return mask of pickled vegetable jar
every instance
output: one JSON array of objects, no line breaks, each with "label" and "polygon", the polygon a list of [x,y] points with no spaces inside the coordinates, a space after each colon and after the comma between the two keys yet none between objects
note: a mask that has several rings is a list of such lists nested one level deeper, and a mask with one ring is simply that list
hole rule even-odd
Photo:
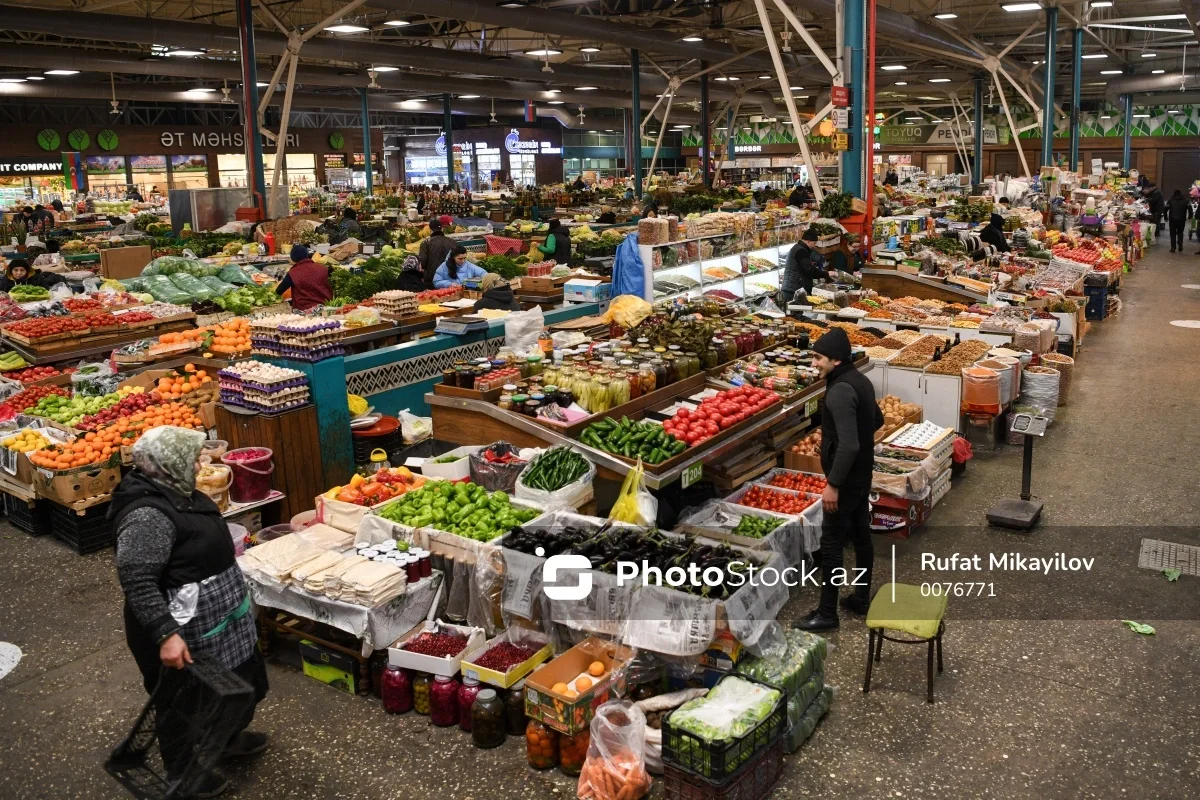
[{"label": "pickled vegetable jar", "polygon": [[458,681],[451,677],[438,675],[433,683],[430,695],[430,714],[432,723],[437,726],[447,727],[457,724],[459,719],[457,702],[459,686]]},{"label": "pickled vegetable jar", "polygon": [[509,735],[519,736],[524,734],[527,720],[525,713],[525,681],[521,680],[509,689],[504,697],[507,729]]},{"label": "pickled vegetable jar", "polygon": [[535,354],[527,356],[528,371],[530,376],[535,376],[544,374],[544,367],[542,357]]},{"label": "pickled vegetable jar", "polygon": [[655,385],[659,388],[663,388],[667,386],[672,382],[669,379],[669,372],[665,362],[660,358],[655,358],[651,360],[650,364],[655,374]]},{"label": "pickled vegetable jar", "polygon": [[610,409],[624,404],[629,402],[631,398],[631,389],[628,377],[623,373],[617,372],[610,380]]},{"label": "pickled vegetable jar", "polygon": [[602,413],[608,411],[612,406],[611,380],[603,374],[597,374],[593,379],[593,388],[594,392],[592,400],[594,407],[591,409],[593,413]]},{"label": "pickled vegetable jar", "polygon": [[558,746],[559,734],[536,720],[529,720],[525,735],[527,748],[527,760],[530,766],[536,769],[547,769],[558,765]]},{"label": "pickled vegetable jar", "polygon": [[586,758],[590,740],[590,729],[586,728],[573,736],[561,736],[559,740],[559,767],[566,775],[578,776]]},{"label": "pickled vegetable jar", "polygon": [[480,691],[480,685],[478,679],[467,676],[463,678],[458,693],[459,727],[465,731],[470,731],[472,722],[471,707]]},{"label": "pickled vegetable jar", "polygon": [[482,749],[497,747],[503,744],[506,738],[506,720],[504,703],[498,696],[495,689],[487,688],[479,692],[470,710],[472,739],[475,746]]},{"label": "pickled vegetable jar", "polygon": [[644,362],[639,366],[638,372],[641,392],[642,396],[656,390],[657,386],[657,373],[653,366],[648,362]]},{"label": "pickled vegetable jar", "polygon": [[414,708],[417,713],[425,715],[430,715],[431,711],[431,687],[433,679],[429,673],[417,672],[412,680],[412,687]]},{"label": "pickled vegetable jar", "polygon": [[407,672],[396,666],[389,666],[382,675],[381,695],[385,712],[393,714],[401,714],[412,710],[414,699],[412,682]]}]

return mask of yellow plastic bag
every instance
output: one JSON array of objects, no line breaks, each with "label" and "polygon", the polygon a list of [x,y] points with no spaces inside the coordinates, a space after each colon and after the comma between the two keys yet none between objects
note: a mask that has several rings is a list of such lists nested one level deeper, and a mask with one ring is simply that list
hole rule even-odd
[{"label": "yellow plastic bag", "polygon": [[657,501],[643,486],[644,468],[639,458],[637,465],[629,471],[623,483],[617,500],[612,507],[609,519],[641,526],[652,527],[656,525],[657,517]]}]

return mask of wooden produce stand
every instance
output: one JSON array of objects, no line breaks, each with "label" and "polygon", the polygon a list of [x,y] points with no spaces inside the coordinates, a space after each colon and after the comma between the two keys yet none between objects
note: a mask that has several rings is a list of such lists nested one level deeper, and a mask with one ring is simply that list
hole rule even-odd
[{"label": "wooden produce stand", "polygon": [[886,297],[914,297],[968,305],[987,302],[987,295],[977,293],[935,277],[914,275],[875,264],[862,270],[862,288],[873,290]]},{"label": "wooden produce stand", "polygon": [[146,326],[126,326],[110,329],[97,333],[90,332],[65,338],[49,337],[43,344],[36,340],[29,340],[9,332],[3,332],[3,341],[33,365],[42,365],[72,359],[80,359],[107,354],[122,346],[138,340],[155,337],[161,334],[189,330],[195,327],[195,314],[177,316],[153,328]]}]

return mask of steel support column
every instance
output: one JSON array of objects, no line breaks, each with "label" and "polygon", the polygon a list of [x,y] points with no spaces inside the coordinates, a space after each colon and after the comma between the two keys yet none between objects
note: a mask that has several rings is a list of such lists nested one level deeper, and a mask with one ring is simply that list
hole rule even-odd
[{"label": "steel support column", "polygon": [[[444,93],[443,98],[443,118],[444,140],[448,174],[448,183],[451,188],[456,186],[455,166],[452,121],[452,99],[450,93]],[[510,173],[510,181],[512,177]]]},{"label": "steel support column", "polygon": [[[700,95],[701,157],[700,162],[702,173],[702,182],[707,187],[711,187],[711,135],[709,117],[710,112],[709,105],[709,75],[706,71],[700,78]],[[708,64],[701,61],[701,70],[707,70]]]},{"label": "steel support column", "polygon": [[370,120],[368,102],[368,89],[364,87],[360,89],[362,109],[362,127],[364,142],[364,171],[366,192],[368,197],[373,196],[372,148],[370,129]]},{"label": "steel support column", "polygon": [[261,140],[258,129],[258,94],[253,25],[253,0],[236,0],[236,17],[240,40],[240,55],[243,89],[242,115],[246,155],[247,186],[257,193],[262,202],[265,215],[267,202]]},{"label": "steel support column", "polygon": [[642,121],[640,103],[640,55],[638,49],[630,49],[630,61],[632,76],[632,99],[631,132],[629,145],[632,151],[626,154],[627,165],[631,165],[634,184],[635,201],[640,203],[643,191],[643,176],[641,158],[641,127]]},{"label": "steel support column", "polygon": [[973,184],[978,186],[982,181],[983,129],[983,89],[986,78],[977,74],[973,79],[974,85],[974,126],[973,158],[971,171]]},{"label": "steel support column", "polygon": [[1070,127],[1070,149],[1069,164],[1072,171],[1079,170],[1080,131],[1079,127],[1080,121],[1083,40],[1083,28],[1076,28],[1073,32],[1072,65],[1072,85]]},{"label": "steel support column", "polygon": [[864,61],[866,25],[865,0],[845,0],[844,13],[844,38],[842,45],[850,52],[850,95],[849,126],[850,136],[849,149],[842,154],[840,171],[841,191],[863,198],[863,175],[865,131],[864,116],[866,87]]},{"label": "steel support column", "polygon": [[1045,54],[1043,66],[1044,79],[1043,88],[1042,149],[1041,166],[1053,165],[1053,151],[1055,100],[1056,46],[1057,42],[1056,30],[1058,19],[1058,6],[1051,6],[1046,8]]},{"label": "steel support column", "polygon": [[734,143],[735,137],[735,130],[734,126],[735,120],[735,110],[731,107],[727,112],[727,135],[724,159],[732,163],[736,161],[736,151]]},{"label": "steel support column", "polygon": [[1126,94],[1122,96],[1123,102],[1123,125],[1122,168],[1128,171],[1131,167],[1131,142],[1133,122],[1133,94]]}]

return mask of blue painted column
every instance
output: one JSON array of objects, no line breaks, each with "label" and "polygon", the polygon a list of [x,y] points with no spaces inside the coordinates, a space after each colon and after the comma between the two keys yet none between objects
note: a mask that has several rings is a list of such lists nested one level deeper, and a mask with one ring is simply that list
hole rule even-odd
[{"label": "blue painted column", "polygon": [[365,167],[364,172],[366,193],[369,198],[373,195],[372,151],[370,129],[370,121],[368,103],[368,91],[365,87],[360,89],[362,109],[362,125],[364,141]]},{"label": "blue painted column", "polygon": [[844,47],[850,49],[849,76],[850,95],[849,124],[850,137],[849,150],[842,153],[840,175],[841,191],[863,198],[863,167],[864,159],[863,148],[865,140],[864,120],[865,94],[865,44],[866,0],[846,0],[844,8]]},{"label": "blue painted column", "polygon": [[977,74],[974,78],[974,137],[972,171],[972,184],[977,185],[982,182],[983,131],[983,89],[985,77]]},{"label": "blue painted column", "polygon": [[1053,165],[1054,110],[1056,66],[1055,62],[1057,41],[1056,30],[1058,19],[1058,8],[1054,6],[1046,7],[1045,57],[1043,62],[1044,80],[1042,147],[1041,166]]},{"label": "blue painted column", "polygon": [[253,26],[253,0],[236,0],[235,7],[240,43],[240,55],[243,89],[243,119],[246,160],[247,186],[258,193],[262,200],[265,215],[267,201],[261,139],[258,129],[257,111],[259,102]]},{"label": "blue painted column", "polygon": [[1131,142],[1133,122],[1133,98],[1132,94],[1122,95],[1123,105],[1123,142],[1122,169],[1129,170],[1131,166]]},{"label": "blue painted column", "polygon": [[448,182],[451,187],[456,186],[455,165],[453,141],[452,114],[452,99],[450,93],[444,93],[443,98],[443,123],[448,175]]},{"label": "blue painted column", "polygon": [[1080,116],[1083,42],[1083,31],[1081,27],[1073,30],[1072,69],[1072,90],[1070,123],[1071,127],[1070,138],[1070,160],[1069,164],[1072,171],[1078,170],[1079,166],[1080,132],[1079,128]]},{"label": "blue painted column", "polygon": [[632,78],[632,99],[631,134],[629,141],[630,152],[626,153],[627,166],[631,164],[634,183],[635,202],[640,203],[643,189],[643,178],[641,152],[641,135],[640,131],[642,118],[640,104],[640,55],[638,49],[630,49],[630,59]]}]

